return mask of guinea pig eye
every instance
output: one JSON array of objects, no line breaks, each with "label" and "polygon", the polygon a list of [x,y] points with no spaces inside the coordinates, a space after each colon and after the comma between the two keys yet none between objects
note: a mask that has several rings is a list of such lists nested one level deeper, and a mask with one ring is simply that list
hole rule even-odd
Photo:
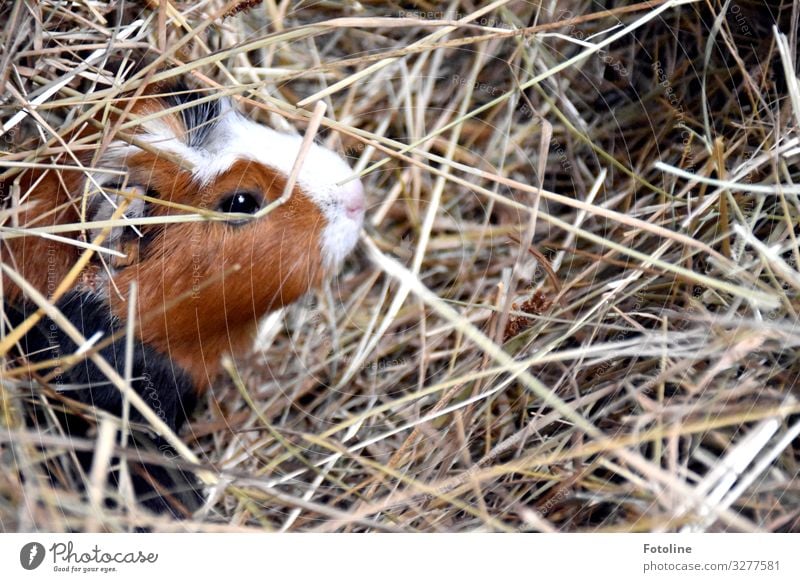
[{"label": "guinea pig eye", "polygon": [[226,213],[255,214],[261,207],[261,202],[260,197],[249,192],[237,192],[223,199],[219,206],[219,210]]}]

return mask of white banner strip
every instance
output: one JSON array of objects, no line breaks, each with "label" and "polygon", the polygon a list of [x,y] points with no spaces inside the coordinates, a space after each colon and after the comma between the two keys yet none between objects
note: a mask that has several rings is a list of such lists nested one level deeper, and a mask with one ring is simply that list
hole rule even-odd
[{"label": "white banner strip", "polygon": [[351,582],[360,580],[397,581],[536,580],[681,580],[800,581],[799,535],[787,534],[341,534],[0,534],[0,578],[13,581],[62,580],[154,581],[161,580],[238,582],[244,580]]}]

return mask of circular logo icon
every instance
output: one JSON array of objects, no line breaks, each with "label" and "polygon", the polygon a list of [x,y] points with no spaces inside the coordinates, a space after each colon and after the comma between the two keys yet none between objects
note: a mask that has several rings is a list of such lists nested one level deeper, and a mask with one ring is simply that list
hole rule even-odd
[{"label": "circular logo icon", "polygon": [[20,562],[23,568],[27,570],[33,570],[40,566],[45,557],[45,549],[43,545],[37,542],[30,542],[23,546],[20,552]]}]

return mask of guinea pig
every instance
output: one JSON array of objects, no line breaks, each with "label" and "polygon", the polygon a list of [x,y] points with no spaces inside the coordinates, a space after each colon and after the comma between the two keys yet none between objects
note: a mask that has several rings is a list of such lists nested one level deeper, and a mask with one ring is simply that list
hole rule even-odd
[{"label": "guinea pig", "polygon": [[[221,356],[249,350],[257,324],[264,315],[289,304],[333,275],[357,242],[365,211],[364,187],[341,156],[317,144],[310,146],[288,201],[257,218],[248,218],[282,195],[303,138],[278,132],[245,117],[230,100],[176,86],[146,91],[131,104],[121,99],[106,128],[117,123],[124,140],[113,134],[98,161],[86,155],[81,160],[90,170],[29,170],[15,177],[20,205],[14,210],[20,227],[0,247],[0,258],[40,293],[49,297],[75,264],[84,248],[37,234],[35,228],[108,220],[124,200],[129,202],[122,219],[130,224],[113,228],[102,244],[116,256],[98,253],[57,307],[85,336],[118,337],[99,351],[122,375],[125,359],[125,333],[129,313],[136,313],[132,386],[168,426],[178,431],[202,394],[219,374]],[[201,498],[193,480],[185,475],[168,475],[159,465],[144,463],[132,472],[139,499],[152,509],[182,515],[192,511]],[[59,393],[87,406],[121,414],[122,396],[88,358],[56,372],[52,382]],[[44,361],[73,354],[80,348],[52,320],[44,319],[20,344],[27,361]],[[3,276],[5,318],[15,325],[34,312],[35,306],[9,276]],[[71,434],[86,434],[86,406],[80,420],[73,416],[64,423]],[[91,241],[103,228],[97,226],[60,235]],[[133,444],[162,451],[170,449],[160,438],[141,438]],[[179,215],[211,212],[208,219],[185,221]],[[9,181],[1,189],[9,206]],[[136,305],[129,305],[134,282]],[[132,190],[135,195],[126,199],[122,192]],[[126,105],[130,115],[119,118]],[[180,488],[190,491],[183,499]]]}]

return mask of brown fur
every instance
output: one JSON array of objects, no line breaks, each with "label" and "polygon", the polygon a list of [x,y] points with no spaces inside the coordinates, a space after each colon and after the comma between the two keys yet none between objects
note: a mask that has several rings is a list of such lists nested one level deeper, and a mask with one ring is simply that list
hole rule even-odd
[{"label": "brown fur", "polygon": [[[75,192],[82,182],[82,173],[73,171],[48,170],[27,172],[17,177],[21,195],[20,211],[16,214],[19,227],[32,228],[79,222],[79,205],[65,190],[64,185]],[[37,236],[24,236],[5,240],[0,245],[0,261],[10,266],[43,295],[48,296],[52,294],[76,261],[80,251],[75,246],[50,240]],[[20,300],[23,291],[3,275],[3,290],[4,300],[14,304]],[[13,180],[0,185],[0,192],[8,197]],[[13,226],[12,220],[8,218],[3,226]]]}]

